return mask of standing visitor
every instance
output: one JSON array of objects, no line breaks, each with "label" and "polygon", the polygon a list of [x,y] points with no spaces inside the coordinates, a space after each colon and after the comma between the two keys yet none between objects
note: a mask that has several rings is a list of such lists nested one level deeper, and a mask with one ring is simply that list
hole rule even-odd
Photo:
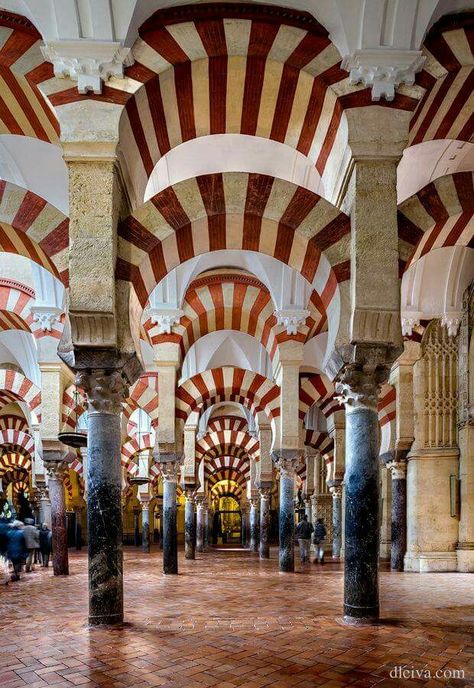
[{"label": "standing visitor", "polygon": [[49,565],[49,560],[52,550],[52,535],[51,531],[46,523],[43,523],[40,530],[39,537],[40,549],[42,560],[42,565],[47,568]]},{"label": "standing visitor", "polygon": [[26,564],[26,573],[34,569],[34,565],[35,555],[40,546],[39,537],[39,532],[34,524],[34,520],[30,518],[25,518],[25,525],[23,531],[27,553]]},{"label": "standing visitor", "polygon": [[309,561],[309,556],[311,539],[311,535],[313,532],[313,528],[312,524],[308,522],[307,514],[304,514],[302,520],[298,525],[296,531],[296,536],[299,542],[300,556],[301,563],[303,564]]},{"label": "standing visitor", "polygon": [[316,546],[316,556],[315,563],[318,562],[324,565],[324,542],[326,538],[327,533],[322,518],[318,518],[314,532],[314,542]]},{"label": "standing visitor", "polygon": [[26,552],[25,539],[23,533],[24,524],[20,521],[16,520],[11,524],[8,535],[7,556],[11,562],[13,567],[13,573],[11,577],[12,582],[20,579],[21,568],[26,558]]}]

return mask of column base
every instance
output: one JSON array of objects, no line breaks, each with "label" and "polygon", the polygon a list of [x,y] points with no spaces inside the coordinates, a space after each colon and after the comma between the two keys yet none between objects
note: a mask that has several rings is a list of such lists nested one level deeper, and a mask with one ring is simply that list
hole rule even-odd
[{"label": "column base", "polygon": [[353,607],[350,605],[344,603],[344,610],[343,623],[347,625],[354,626],[374,625],[379,623],[379,607]]},{"label": "column base", "polygon": [[88,621],[90,626],[115,626],[123,624],[123,614],[114,614],[110,615],[103,615],[89,616]]},{"label": "column base", "polygon": [[458,562],[456,552],[441,552],[432,551],[428,552],[419,552],[415,554],[406,554],[404,561],[404,571],[409,572],[425,573],[434,572],[454,572],[458,570]]},{"label": "column base", "polygon": [[474,573],[474,544],[469,542],[472,546],[471,550],[462,548],[457,550],[457,560],[458,572],[469,573]]}]

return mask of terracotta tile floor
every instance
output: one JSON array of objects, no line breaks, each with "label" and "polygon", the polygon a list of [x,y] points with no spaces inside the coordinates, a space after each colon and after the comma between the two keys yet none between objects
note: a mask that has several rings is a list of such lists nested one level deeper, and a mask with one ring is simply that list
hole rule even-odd
[{"label": "terracotta tile floor", "polygon": [[[257,556],[241,551],[219,551],[201,554],[195,562],[186,562],[180,552],[181,575],[167,578],[161,574],[161,553],[142,554],[140,550],[128,548],[125,555],[126,626],[119,630],[89,629],[86,625],[87,600],[86,553],[71,552],[71,576],[55,580],[50,571],[39,570],[0,590],[0,687],[76,686],[202,688],[209,686],[224,688],[292,687],[389,686],[474,686],[474,640],[472,623],[474,607],[474,578],[466,574],[382,574],[381,583],[384,623],[375,628],[350,628],[340,625],[342,576],[337,564],[329,564],[323,570],[313,565],[294,574],[278,574],[275,550],[269,562],[260,562]],[[432,678],[390,678],[394,665],[431,671]],[[459,669],[465,671],[465,679],[433,678],[438,669]]]}]

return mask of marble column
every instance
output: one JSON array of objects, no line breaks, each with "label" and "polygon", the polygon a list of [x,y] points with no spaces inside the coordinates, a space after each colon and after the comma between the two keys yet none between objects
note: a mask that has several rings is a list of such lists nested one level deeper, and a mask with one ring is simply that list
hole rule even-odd
[{"label": "marble column", "polygon": [[260,534],[259,553],[260,559],[268,559],[270,556],[270,546],[269,542],[270,538],[271,516],[270,508],[271,488],[269,487],[262,487],[260,490]]},{"label": "marble column", "polygon": [[250,552],[259,552],[259,521],[258,502],[257,498],[252,498],[250,501]]},{"label": "marble column", "polygon": [[391,471],[392,481],[391,525],[391,569],[395,571],[403,571],[407,542],[407,466],[405,461],[395,461],[387,464],[387,468]]},{"label": "marble column", "polygon": [[150,553],[150,514],[149,501],[143,499],[141,500],[142,510],[142,549],[144,553]]},{"label": "marble column", "polygon": [[209,514],[209,507],[207,503],[204,504],[203,519],[203,552],[209,551],[209,544],[210,540],[209,533],[209,521],[210,523]]},{"label": "marble column", "polygon": [[245,506],[241,506],[241,543],[244,548],[246,548],[248,543],[248,508]]},{"label": "marble column", "polygon": [[[43,459],[48,475],[48,489],[51,507],[52,544],[53,550],[52,555],[53,571],[56,576],[69,574],[68,551],[64,485],[63,483],[66,471],[65,465],[61,460],[61,456],[60,452],[44,452]],[[51,457],[55,455],[54,459]]]},{"label": "marble column", "polygon": [[301,453],[297,450],[283,449],[274,453],[276,463],[280,473],[280,494],[279,517],[279,568],[280,572],[294,572],[294,565],[295,528],[294,503],[294,489],[296,469],[301,460]]},{"label": "marble column", "polygon": [[307,517],[308,522],[312,524],[312,505],[311,500],[310,498],[306,498],[304,502],[305,506],[305,513]]},{"label": "marble column", "polygon": [[120,423],[121,403],[128,391],[121,372],[116,369],[93,369],[77,374],[77,384],[86,391],[88,402],[87,508],[89,571],[89,624],[94,625],[119,624],[123,622],[123,562],[121,488],[122,477],[121,456],[121,427]]},{"label": "marble column", "polygon": [[190,489],[187,489],[185,495],[185,558],[191,560],[195,559],[196,538],[196,534],[194,512],[194,490]]},{"label": "marble column", "polygon": [[332,519],[333,533],[332,554],[333,558],[340,558],[342,542],[342,484],[338,481],[333,481],[333,483],[338,483],[330,486],[330,491],[332,495]]},{"label": "marble column", "polygon": [[140,530],[139,526],[140,516],[140,509],[135,507],[134,512],[134,543],[135,547],[139,547],[140,545]]},{"label": "marble column", "polygon": [[379,434],[377,404],[380,387],[378,383],[384,372],[369,366],[367,372],[354,364],[348,366],[336,388],[343,398],[346,409],[346,450],[345,495],[344,621],[349,624],[375,623],[379,616],[379,593],[378,570],[379,548]]},{"label": "marble column", "polygon": [[180,467],[179,461],[175,458],[167,461],[162,460],[160,466],[163,478],[163,572],[166,574],[178,574],[178,553],[177,530],[177,483]]},{"label": "marble column", "polygon": [[204,516],[205,506],[201,497],[197,502],[196,527],[196,552],[203,552],[204,542]]},{"label": "marble column", "polygon": [[37,482],[37,487],[39,503],[39,516],[40,524],[46,523],[50,529],[51,527],[51,504],[46,483],[42,482]]},{"label": "marble column", "polygon": [[82,507],[74,507],[75,515],[75,544],[76,550],[81,550],[82,548]]}]

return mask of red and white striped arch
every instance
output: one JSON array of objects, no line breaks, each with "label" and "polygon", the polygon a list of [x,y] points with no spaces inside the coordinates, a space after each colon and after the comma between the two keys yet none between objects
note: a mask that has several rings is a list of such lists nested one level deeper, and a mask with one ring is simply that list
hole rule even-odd
[{"label": "red and white striped arch", "polygon": [[246,418],[232,415],[222,415],[209,418],[207,426],[208,432],[217,432],[226,430],[248,432],[248,423]]},{"label": "red and white striped arch", "polygon": [[135,475],[138,473],[139,467],[137,463],[133,460],[141,451],[153,449],[153,443],[150,434],[144,434],[139,437],[140,441],[137,440],[137,437],[127,438],[127,439],[122,446],[121,451],[121,461],[122,465],[131,475]]},{"label": "red and white striped arch", "polygon": [[64,389],[62,400],[62,424],[64,429],[75,429],[78,419],[87,411],[87,401],[85,392],[74,384],[72,384]]},{"label": "red and white striped arch", "polygon": [[153,427],[158,424],[158,373],[143,373],[133,385],[130,389],[129,396],[122,405],[125,417],[129,419],[133,412],[138,408],[146,412],[150,416]]},{"label": "red and white striped arch", "polygon": [[307,429],[305,432],[304,445],[317,450],[324,456],[332,461],[334,446],[334,441],[327,433],[316,430],[311,430]]},{"label": "red and white striped arch", "polygon": [[0,369],[0,400],[2,405],[20,400],[25,402],[31,412],[34,412],[38,420],[41,421],[41,391],[34,383],[19,372],[9,369]]},{"label": "red and white striped arch", "polygon": [[211,487],[217,483],[223,481],[233,481],[244,489],[246,488],[246,484],[250,477],[250,467],[248,459],[242,458],[224,456],[214,459],[205,463],[205,476],[208,482]]},{"label": "red and white striped arch", "polygon": [[330,415],[341,408],[340,403],[335,397],[334,385],[325,375],[315,374],[308,376],[300,376],[299,409],[299,419],[303,422],[307,413],[315,402],[326,417]]},{"label": "red and white striped arch", "polygon": [[195,450],[196,461],[200,462],[203,457],[216,457],[220,455],[232,456],[241,455],[252,456],[257,462],[259,459],[259,452],[260,446],[259,441],[244,431],[228,430],[220,430],[215,432],[211,432],[205,435],[196,443]]},{"label": "red and white striped arch", "polygon": [[27,454],[33,455],[35,445],[33,437],[29,434],[22,431],[11,429],[7,429],[3,430],[0,430],[0,445],[14,445],[23,449]]},{"label": "red and white striped arch", "polygon": [[396,388],[388,384],[383,384],[378,404],[378,415],[381,434],[380,453],[383,454],[394,450],[396,438]]},{"label": "red and white striped arch", "polygon": [[474,247],[474,172],[459,172],[441,177],[430,183],[400,205],[398,212],[398,223],[400,258],[405,264],[405,270],[431,250],[448,246],[460,245]]},{"label": "red and white striped arch", "polygon": [[0,331],[12,330],[13,329],[32,333],[36,339],[41,339],[48,336],[59,340],[62,336],[64,315],[60,322],[55,322],[52,326],[51,331],[43,331],[39,323],[35,321],[31,309],[35,301],[35,291],[28,286],[14,280],[8,279],[0,279]]},{"label": "red and white striped arch", "polygon": [[119,246],[116,275],[118,279],[131,280],[142,308],[146,305],[149,295],[164,276],[174,268],[192,258],[205,253],[223,249],[256,251],[269,255],[289,265],[309,281],[320,296],[322,304],[330,319],[338,282],[348,280],[350,260],[350,222],[347,216],[315,193],[286,181],[263,175],[238,172],[227,172],[206,175],[181,182],[169,187],[156,195],[118,226]]},{"label": "red and white striped arch", "polygon": [[31,469],[31,456],[18,452],[10,451],[0,455],[0,476],[4,475],[10,471],[16,469],[16,470],[20,469],[25,472],[29,472]]},{"label": "red and white striped arch", "polygon": [[0,251],[20,255],[30,259],[34,262],[48,270],[67,285],[68,273],[69,220],[57,209],[35,194],[4,180],[0,180]]},{"label": "red and white striped arch", "polygon": [[10,430],[18,431],[19,432],[28,433],[29,429],[27,420],[24,417],[11,414],[0,415],[0,431],[4,432]]},{"label": "red and white striped arch", "polygon": [[233,496],[238,502],[245,492],[245,485],[232,481],[226,482],[224,483],[216,483],[212,485],[211,489],[211,493],[212,497],[219,499],[222,497]]},{"label": "red and white striped arch", "polygon": [[52,109],[39,90],[38,85],[53,77],[53,66],[45,61],[41,51],[42,39],[40,34],[26,18],[0,9],[0,78],[1,82],[0,109],[0,134],[9,134],[32,137],[48,142],[57,142],[59,137],[59,124]]},{"label": "red and white striped arch", "polygon": [[304,326],[300,327],[296,336],[288,335],[285,327],[277,325],[277,320],[274,314],[275,307],[268,289],[254,276],[226,272],[202,277],[192,282],[187,290],[182,308],[184,313],[177,325],[173,326],[173,334],[161,334],[158,326],[148,319],[144,326],[151,345],[159,344],[166,341],[179,341],[183,359],[190,347],[200,338],[211,332],[222,330],[238,330],[257,338],[268,351],[271,358],[274,358],[278,344],[289,339],[305,342],[314,336],[327,329],[327,317],[320,296],[313,290],[308,307],[310,313]]},{"label": "red and white striped arch", "polygon": [[223,401],[235,401],[250,409],[254,412],[264,412],[272,421],[280,416],[280,387],[258,373],[234,367],[223,367],[205,371],[190,378],[179,386],[176,393],[176,416],[184,422],[190,413],[198,409],[202,410],[215,403]]},{"label": "red and white striped arch", "polygon": [[474,57],[473,53],[474,37],[474,26],[471,13],[444,16],[430,31],[423,46],[423,53],[427,56],[423,70],[417,75],[416,82],[425,89],[425,93],[415,112],[410,125],[410,146],[435,139],[445,139],[470,141],[474,134]]}]

